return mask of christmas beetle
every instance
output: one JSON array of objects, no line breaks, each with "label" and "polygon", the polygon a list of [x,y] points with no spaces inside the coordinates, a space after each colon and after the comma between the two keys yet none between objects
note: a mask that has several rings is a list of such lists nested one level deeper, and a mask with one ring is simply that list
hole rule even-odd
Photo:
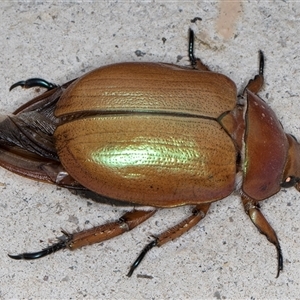
[{"label": "christmas beetle", "polygon": [[277,278],[283,267],[281,248],[276,234],[259,209],[259,202],[272,196],[281,189],[293,186],[299,191],[300,166],[299,145],[293,136],[286,134],[273,111],[257,94],[263,86],[264,57],[261,51],[258,75],[248,83],[242,95],[238,96],[236,85],[226,76],[213,72],[194,56],[194,34],[190,29],[189,46],[189,58],[192,66],[184,67],[162,63],[121,63],[101,67],[81,77],[59,86],[38,78],[16,82],[10,89],[20,86],[24,88],[41,87],[48,90],[19,108],[12,114],[1,117],[0,130],[0,166],[21,175],[65,187],[87,197],[141,206],[150,206],[154,209],[137,208],[126,213],[117,221],[73,234],[66,233],[54,244],[40,251],[9,256],[15,259],[37,259],[64,248],[73,249],[109,239],[132,229],[152,216],[158,208],[168,208],[186,205],[194,205],[191,215],[172,228],[158,235],[143,250],[131,267],[128,273],[129,277],[150,249],[159,246],[182,235],[204,218],[211,204],[230,195],[235,189],[239,192],[246,212],[256,227],[277,248]]}]

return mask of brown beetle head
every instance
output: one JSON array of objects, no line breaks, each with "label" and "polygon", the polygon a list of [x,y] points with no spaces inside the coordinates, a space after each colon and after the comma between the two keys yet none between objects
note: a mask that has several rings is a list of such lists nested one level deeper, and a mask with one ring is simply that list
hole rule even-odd
[{"label": "brown beetle head", "polygon": [[300,145],[294,137],[290,135],[286,135],[289,143],[289,147],[288,156],[285,168],[283,175],[283,181],[281,184],[281,186],[286,188],[294,186],[300,193]]}]

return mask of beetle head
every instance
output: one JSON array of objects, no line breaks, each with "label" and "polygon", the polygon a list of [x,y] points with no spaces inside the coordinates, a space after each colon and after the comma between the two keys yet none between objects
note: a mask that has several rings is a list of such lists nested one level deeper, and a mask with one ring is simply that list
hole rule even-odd
[{"label": "beetle head", "polygon": [[283,176],[283,181],[281,184],[282,187],[286,188],[294,186],[300,193],[300,145],[297,141],[296,138],[290,135],[287,135],[287,137],[289,144],[288,156]]}]

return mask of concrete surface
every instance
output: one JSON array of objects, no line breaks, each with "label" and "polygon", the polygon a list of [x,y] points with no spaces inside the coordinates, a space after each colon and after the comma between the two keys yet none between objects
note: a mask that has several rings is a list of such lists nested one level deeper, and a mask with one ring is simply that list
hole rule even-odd
[{"label": "concrete surface", "polygon": [[[293,189],[283,191],[262,203],[262,210],[278,234],[284,257],[284,272],[276,279],[276,251],[254,227],[244,212],[238,196],[234,195],[212,205],[210,213],[196,228],[181,238],[160,248],[153,249],[130,279],[125,276],[129,267],[152,234],[161,232],[185,217],[191,211],[188,207],[162,210],[145,224],[129,233],[110,241],[73,252],[63,251],[36,261],[15,261],[8,258],[7,253],[38,250],[46,246],[59,235],[61,227],[70,232],[117,219],[125,209],[93,203],[54,186],[28,180],[0,169],[1,208],[0,219],[1,232],[0,241],[0,299],[7,299],[181,299],[289,299],[300,299],[300,229],[300,195]],[[260,94],[271,106],[287,131],[300,138],[300,94],[299,77],[300,73],[299,38],[300,3],[289,1],[221,1],[217,2],[195,1],[98,1],[86,3],[79,1],[43,2],[1,1],[0,8],[0,111],[12,111],[35,95],[38,91],[17,89],[9,93],[8,89],[11,84],[19,80],[38,76],[60,84],[102,65],[123,61],[156,61],[188,65],[187,48],[187,28],[192,27],[196,34],[196,53],[214,70],[230,76],[241,90],[250,78],[256,74],[258,62],[257,50],[263,49],[266,57],[265,88]],[[199,17],[203,20],[190,23],[194,17]]]}]

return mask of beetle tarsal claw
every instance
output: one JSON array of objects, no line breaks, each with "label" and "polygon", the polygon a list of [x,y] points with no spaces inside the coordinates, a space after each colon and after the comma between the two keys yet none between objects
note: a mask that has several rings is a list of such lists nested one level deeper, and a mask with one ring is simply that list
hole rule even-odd
[{"label": "beetle tarsal claw", "polygon": [[15,255],[8,254],[9,257],[16,260],[31,260],[40,258],[48,255],[58,251],[67,247],[67,242],[68,244],[69,239],[63,236],[59,238],[60,241],[48,247],[36,252],[23,253]]},{"label": "beetle tarsal claw", "polygon": [[9,91],[10,91],[19,86],[21,86],[23,88],[25,84],[25,81],[21,81],[17,82],[10,86]]},{"label": "beetle tarsal claw", "polygon": [[151,242],[143,249],[138,257],[135,261],[131,266],[129,272],[127,274],[128,277],[131,277],[134,271],[138,266],[141,262],[149,250],[150,250],[157,245],[157,239]]},{"label": "beetle tarsal claw", "polygon": [[278,278],[280,274],[280,273],[283,269],[283,258],[281,248],[279,244],[276,247],[277,251],[278,261],[277,273],[276,278]]},{"label": "beetle tarsal claw", "polygon": [[26,89],[34,87],[38,87],[45,88],[48,90],[50,90],[57,87],[57,85],[40,78],[30,78],[30,79],[19,81],[13,84],[9,89],[9,91],[19,86]]}]

